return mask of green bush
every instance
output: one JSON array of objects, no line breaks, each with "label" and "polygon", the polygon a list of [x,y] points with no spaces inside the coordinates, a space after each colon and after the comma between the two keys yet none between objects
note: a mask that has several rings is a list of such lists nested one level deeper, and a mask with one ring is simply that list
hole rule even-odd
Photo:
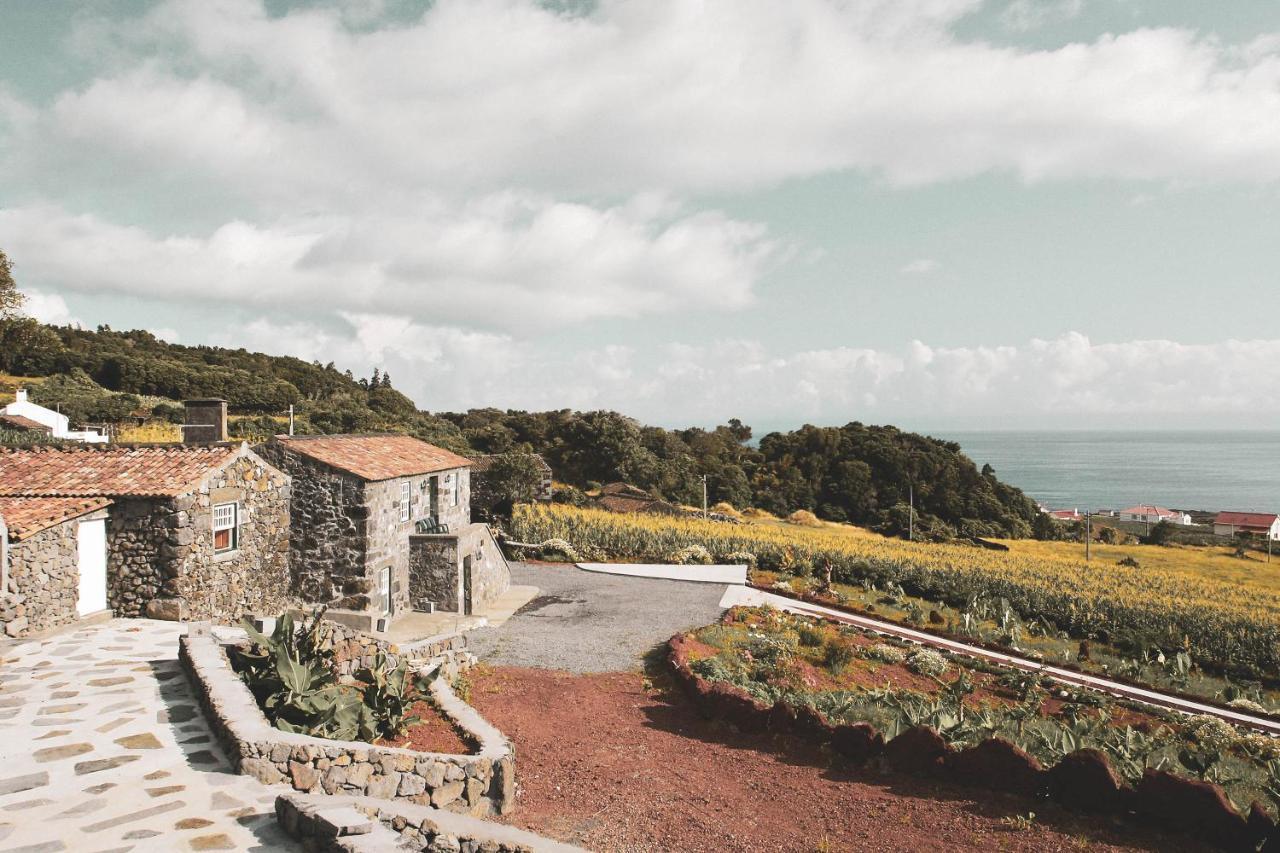
[{"label": "green bush", "polygon": [[827,641],[824,652],[824,665],[835,674],[839,674],[856,656],[856,651],[854,645],[845,639],[837,637]]}]

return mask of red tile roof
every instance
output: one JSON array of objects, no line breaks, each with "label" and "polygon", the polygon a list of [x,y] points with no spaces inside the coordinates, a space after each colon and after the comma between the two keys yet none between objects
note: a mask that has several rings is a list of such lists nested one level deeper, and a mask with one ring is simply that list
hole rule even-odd
[{"label": "red tile roof", "polygon": [[0,428],[8,428],[26,431],[35,431],[51,433],[52,429],[48,426],[39,422],[24,416],[0,413]]},{"label": "red tile roof", "polygon": [[1131,507],[1118,511],[1122,514],[1153,515],[1163,517],[1168,517],[1180,515],[1173,510],[1153,505],[1140,505]]},{"label": "red tile roof", "polygon": [[471,460],[449,451],[410,436],[400,435],[327,435],[323,436],[276,436],[277,440],[290,450],[334,468],[353,474],[367,481],[379,481],[472,466]]},{"label": "red tile roof", "polygon": [[1278,517],[1276,513],[1226,512],[1220,512],[1215,519],[1215,525],[1227,525],[1245,528],[1251,528],[1270,529]]},{"label": "red tile roof", "polygon": [[106,496],[167,497],[179,495],[191,489],[211,470],[221,465],[240,451],[240,444],[159,446],[97,445],[0,450],[0,495],[19,496]]},{"label": "red tile roof", "polygon": [[0,497],[0,514],[8,528],[8,537],[14,541],[20,541],[57,524],[109,506],[112,501],[103,497]]}]

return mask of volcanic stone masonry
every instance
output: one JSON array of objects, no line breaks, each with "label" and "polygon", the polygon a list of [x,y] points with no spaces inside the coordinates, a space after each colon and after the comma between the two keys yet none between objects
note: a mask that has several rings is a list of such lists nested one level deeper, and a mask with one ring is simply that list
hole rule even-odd
[{"label": "volcanic stone masonry", "polygon": [[6,581],[7,587],[0,596],[0,620],[7,634],[14,637],[43,631],[76,621],[79,577],[77,531],[80,522],[105,517],[105,512],[100,511],[56,524],[24,540],[8,545],[9,565]]}]

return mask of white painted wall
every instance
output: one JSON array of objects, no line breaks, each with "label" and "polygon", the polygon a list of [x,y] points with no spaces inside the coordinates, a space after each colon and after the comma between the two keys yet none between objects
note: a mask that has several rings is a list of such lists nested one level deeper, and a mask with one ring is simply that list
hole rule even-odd
[{"label": "white painted wall", "polygon": [[68,417],[55,411],[33,403],[29,401],[26,389],[18,389],[15,402],[6,405],[3,410],[4,414],[24,417],[42,424],[50,428],[54,438],[78,441],[85,443],[106,443],[109,437],[94,430],[70,431]]},{"label": "white painted wall", "polygon": [[96,519],[79,523],[77,538],[79,581],[77,607],[78,614],[82,616],[107,609],[107,551],[105,519]]}]

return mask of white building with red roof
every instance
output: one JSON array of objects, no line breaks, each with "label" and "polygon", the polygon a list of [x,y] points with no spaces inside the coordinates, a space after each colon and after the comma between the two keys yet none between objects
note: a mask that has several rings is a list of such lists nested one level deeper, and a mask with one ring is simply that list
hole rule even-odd
[{"label": "white building with red roof", "polygon": [[1280,515],[1272,513],[1225,511],[1217,515],[1214,522],[1214,534],[1225,536],[1233,536],[1244,534],[1280,541]]},{"label": "white building with red roof", "polygon": [[1132,506],[1118,511],[1118,519],[1125,521],[1134,521],[1154,524],[1163,521],[1179,525],[1192,525],[1191,516],[1187,513],[1149,504]]}]

